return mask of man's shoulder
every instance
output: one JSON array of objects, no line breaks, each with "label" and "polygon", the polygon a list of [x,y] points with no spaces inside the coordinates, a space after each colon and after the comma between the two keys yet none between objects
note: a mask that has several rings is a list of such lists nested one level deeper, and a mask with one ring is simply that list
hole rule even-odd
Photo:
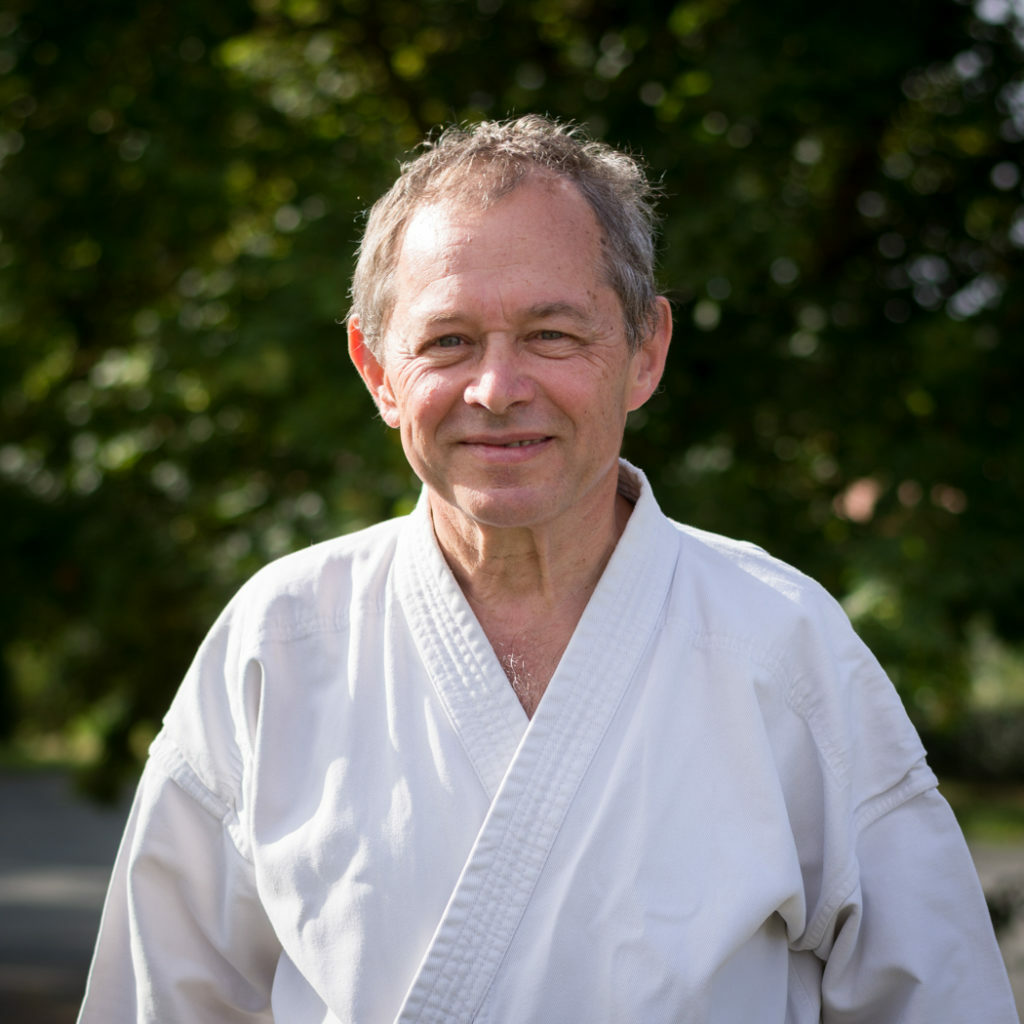
[{"label": "man's shoulder", "polygon": [[620,459],[620,491],[636,500],[643,529],[640,544],[663,550],[669,536],[661,526],[667,522],[675,530],[679,545],[680,572],[676,576],[676,585],[686,587],[693,584],[706,593],[726,592],[737,599],[747,596],[755,600],[776,599],[783,604],[797,604],[816,599],[826,594],[819,584],[798,569],[774,556],[755,543],[730,537],[681,522],[665,514],[658,504],[649,482],[640,469]]},{"label": "man's shoulder", "polygon": [[319,572],[325,567],[355,562],[369,558],[391,557],[398,538],[409,519],[407,515],[376,523],[318,542],[275,559],[259,570],[254,578],[261,578],[286,580],[295,577],[303,577]]},{"label": "man's shoulder", "polygon": [[748,586],[757,591],[768,588],[778,593],[782,599],[799,602],[808,592],[821,593],[820,585],[800,570],[776,557],[753,542],[736,539],[677,522],[672,523],[680,533],[684,558],[725,576],[722,582],[742,586]]},{"label": "man's shoulder", "polygon": [[698,610],[703,630],[733,632],[753,643],[759,641],[774,646],[780,636],[790,635],[793,628],[804,629],[813,622],[816,629],[848,631],[850,622],[838,602],[819,582],[753,543],[724,536],[675,522],[680,537],[680,558],[677,582]]},{"label": "man's shoulder", "polygon": [[369,606],[382,599],[384,584],[393,561],[397,544],[408,517],[389,520],[317,543],[274,560],[256,572],[240,589],[232,603],[236,608],[244,609],[244,618],[262,632],[271,631],[278,635],[299,633],[344,623],[344,611],[354,598]]}]

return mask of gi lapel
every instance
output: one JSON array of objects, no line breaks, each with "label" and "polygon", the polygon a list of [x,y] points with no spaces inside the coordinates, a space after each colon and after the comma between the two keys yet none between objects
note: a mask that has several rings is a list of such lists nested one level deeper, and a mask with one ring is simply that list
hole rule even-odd
[{"label": "gi lapel", "polygon": [[515,751],[521,741],[528,723],[495,655],[443,557],[434,536],[424,491],[406,532],[401,536],[395,562],[395,585],[403,609],[434,688],[489,800],[493,801]]},{"label": "gi lapel", "polygon": [[501,965],[574,796],[657,627],[676,562],[679,538],[671,524],[661,515],[647,486],[584,614],[541,703],[508,766],[417,976],[406,997],[396,1024],[452,1024],[474,1020]]}]

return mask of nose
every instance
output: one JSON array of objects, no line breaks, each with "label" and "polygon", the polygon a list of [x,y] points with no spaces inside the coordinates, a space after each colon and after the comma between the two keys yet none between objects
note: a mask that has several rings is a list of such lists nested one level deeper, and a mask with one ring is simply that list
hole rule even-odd
[{"label": "nose", "polygon": [[472,378],[465,388],[464,397],[467,404],[479,406],[496,415],[501,415],[513,406],[529,402],[533,395],[533,382],[525,371],[521,355],[511,346],[487,344],[484,348],[483,354],[474,368]]}]

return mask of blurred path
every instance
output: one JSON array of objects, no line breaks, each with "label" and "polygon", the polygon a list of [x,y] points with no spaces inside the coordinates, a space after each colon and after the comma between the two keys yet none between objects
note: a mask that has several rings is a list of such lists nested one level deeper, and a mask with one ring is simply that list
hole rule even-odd
[{"label": "blurred path", "polygon": [[971,843],[971,849],[982,885],[988,897],[1012,905],[1016,911],[1010,923],[997,934],[1008,970],[1016,999],[1019,1016],[1024,1020],[1024,844]]},{"label": "blurred path", "polygon": [[128,809],[128,798],[115,808],[96,807],[75,797],[65,774],[45,772],[0,773],[0,1010],[0,1020],[6,1024],[71,1024],[77,1016],[108,878]]},{"label": "blurred path", "polygon": [[[117,808],[99,808],[76,799],[63,773],[0,773],[0,1021],[4,1024],[74,1024],[84,985],[106,886],[130,800],[129,793]],[[1024,850],[1018,845],[973,844],[972,850],[986,893],[1006,893],[1024,901]],[[1019,1009],[1024,1011],[1024,905],[999,938],[1010,971]]]}]

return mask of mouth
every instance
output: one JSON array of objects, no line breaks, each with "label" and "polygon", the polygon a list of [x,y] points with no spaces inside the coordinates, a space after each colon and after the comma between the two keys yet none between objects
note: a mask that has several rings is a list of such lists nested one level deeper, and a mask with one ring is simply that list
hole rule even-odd
[{"label": "mouth", "polygon": [[540,449],[547,445],[553,438],[548,435],[537,436],[504,438],[483,436],[471,436],[463,439],[462,444],[477,451],[481,455],[486,457],[489,452],[491,458],[500,458],[499,452],[509,452],[509,458],[513,458],[513,453],[519,453],[524,457],[534,449]]},{"label": "mouth", "polygon": [[477,435],[462,438],[461,443],[466,445],[496,448],[507,448],[512,449],[539,446],[552,439],[547,435],[537,435],[526,437],[503,438],[499,436],[491,436]]}]

